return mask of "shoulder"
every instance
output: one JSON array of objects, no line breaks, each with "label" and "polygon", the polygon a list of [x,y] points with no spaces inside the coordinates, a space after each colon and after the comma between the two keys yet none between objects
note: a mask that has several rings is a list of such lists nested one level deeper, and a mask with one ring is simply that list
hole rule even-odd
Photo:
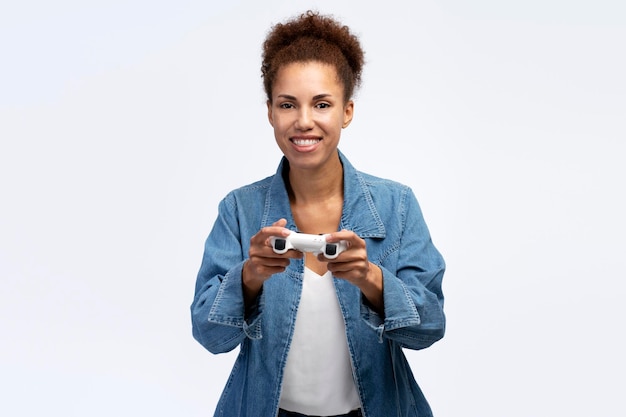
[{"label": "shoulder", "polygon": [[239,187],[231,190],[229,194],[233,194],[252,193],[265,190],[269,188],[275,176],[276,175],[271,175],[259,180]]},{"label": "shoulder", "polygon": [[370,174],[355,168],[344,154],[340,152],[340,157],[342,161],[346,175],[345,181],[351,184],[355,184],[357,183],[365,187],[372,192],[391,193],[405,193],[410,192],[410,187],[395,180]]},{"label": "shoulder", "polygon": [[377,176],[362,172],[356,172],[361,179],[363,192],[366,200],[375,207],[379,217],[387,219],[398,216],[406,221],[407,217],[422,216],[420,204],[412,188],[408,185],[399,181]]},{"label": "shoulder", "polygon": [[266,194],[268,189],[270,188],[275,175],[272,175],[257,181],[244,185],[238,187],[229,191],[223,199],[223,203],[234,205],[238,205],[238,202],[253,200],[257,199]]},{"label": "shoulder", "polygon": [[390,188],[394,190],[398,190],[410,188],[407,185],[395,180],[366,173],[361,171],[357,171],[358,175],[360,175],[368,186],[381,187],[385,187]]},{"label": "shoulder", "polygon": [[361,180],[373,197],[386,195],[405,196],[414,194],[411,187],[398,181],[383,177],[372,175],[361,171],[357,171],[357,175],[361,178]]}]

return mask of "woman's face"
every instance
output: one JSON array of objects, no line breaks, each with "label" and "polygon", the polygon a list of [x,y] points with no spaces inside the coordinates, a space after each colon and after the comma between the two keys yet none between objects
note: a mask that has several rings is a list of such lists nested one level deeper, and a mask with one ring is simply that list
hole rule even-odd
[{"label": "woman's face", "polygon": [[273,126],[275,138],[278,145],[289,162],[292,169],[321,169],[334,158],[333,163],[337,162],[337,149],[342,129],[348,126],[352,120],[354,104],[351,100],[344,104],[344,89],[333,66],[317,62],[307,62],[305,63],[294,63],[283,66],[278,72],[272,90],[272,100],[267,102],[269,123]]}]

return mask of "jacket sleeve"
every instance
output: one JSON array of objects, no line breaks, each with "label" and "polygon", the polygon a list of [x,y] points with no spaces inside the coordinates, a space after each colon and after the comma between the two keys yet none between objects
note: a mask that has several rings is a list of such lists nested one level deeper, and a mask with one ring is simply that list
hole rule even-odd
[{"label": "jacket sleeve", "polygon": [[246,257],[241,240],[236,213],[237,209],[234,198],[228,196],[218,205],[218,217],[205,243],[203,258],[196,282],[195,294],[191,307],[192,331],[194,338],[208,350],[213,353],[221,353],[230,351],[236,347],[247,337],[260,339],[260,307],[256,304],[246,315],[242,287],[242,268]]},{"label": "jacket sleeve", "polygon": [[383,260],[381,267],[383,274],[384,317],[380,316],[364,303],[361,308],[368,325],[377,331],[380,343],[385,338],[393,340],[404,347],[417,350],[428,347],[443,337],[445,332],[444,298],[442,290],[442,280],[445,270],[444,259],[434,245],[417,200],[411,190],[407,188],[404,210],[399,210],[403,217],[402,221],[403,227],[396,249],[398,253],[394,264],[387,265]]}]

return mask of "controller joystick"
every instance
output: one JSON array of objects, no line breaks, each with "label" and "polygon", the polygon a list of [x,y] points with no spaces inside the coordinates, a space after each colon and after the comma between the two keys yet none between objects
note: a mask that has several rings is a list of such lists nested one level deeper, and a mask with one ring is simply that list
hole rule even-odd
[{"label": "controller joystick", "polygon": [[269,239],[275,253],[283,254],[292,249],[298,250],[302,252],[310,252],[316,255],[322,253],[327,259],[334,259],[342,252],[347,249],[347,245],[345,241],[341,241],[334,243],[326,243],[327,234],[319,235],[292,232],[286,238],[274,237]]}]

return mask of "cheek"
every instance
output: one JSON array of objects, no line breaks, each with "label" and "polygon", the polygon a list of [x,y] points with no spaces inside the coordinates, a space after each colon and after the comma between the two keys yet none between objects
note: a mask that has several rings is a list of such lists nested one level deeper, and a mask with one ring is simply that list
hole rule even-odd
[{"label": "cheek", "polygon": [[333,116],[332,123],[333,129],[337,130],[341,130],[345,122],[345,118],[343,114],[337,114],[334,118]]},{"label": "cheek", "polygon": [[273,126],[275,131],[277,132],[285,130],[288,125],[285,120],[284,118],[275,118],[274,121]]}]

